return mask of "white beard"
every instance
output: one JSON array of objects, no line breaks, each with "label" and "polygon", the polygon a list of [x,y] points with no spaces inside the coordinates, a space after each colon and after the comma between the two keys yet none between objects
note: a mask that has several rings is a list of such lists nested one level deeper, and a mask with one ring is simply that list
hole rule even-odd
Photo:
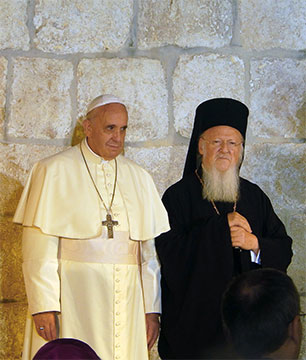
[{"label": "white beard", "polygon": [[204,199],[206,199],[209,201],[232,202],[238,201],[239,195],[239,168],[235,166],[230,168],[224,172],[219,172],[214,166],[209,170],[207,170],[202,166],[203,173],[202,178],[204,184],[202,194]]}]

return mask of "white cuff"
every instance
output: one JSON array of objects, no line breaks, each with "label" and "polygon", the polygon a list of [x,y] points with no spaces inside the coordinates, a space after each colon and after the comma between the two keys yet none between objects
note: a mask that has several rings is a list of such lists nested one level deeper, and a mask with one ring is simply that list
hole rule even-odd
[{"label": "white cuff", "polygon": [[260,250],[258,252],[256,256],[256,253],[254,251],[250,250],[251,258],[251,262],[253,262],[257,264],[261,265]]},{"label": "white cuff", "polygon": [[142,262],[141,266],[142,272],[142,280],[144,296],[145,313],[161,313],[161,300],[160,277],[160,266],[158,261],[156,252],[155,248],[154,239],[141,242],[141,254]]}]

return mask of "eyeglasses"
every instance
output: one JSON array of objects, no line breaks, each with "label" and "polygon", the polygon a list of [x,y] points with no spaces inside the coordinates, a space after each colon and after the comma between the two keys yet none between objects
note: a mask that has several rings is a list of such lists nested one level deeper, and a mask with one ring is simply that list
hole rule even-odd
[{"label": "eyeglasses", "polygon": [[233,150],[234,149],[238,146],[244,143],[242,142],[237,142],[233,140],[222,140],[218,139],[212,140],[210,141],[202,137],[200,138],[204,140],[204,141],[212,145],[212,147],[216,149],[220,149],[222,147],[226,144],[226,145],[229,150]]}]

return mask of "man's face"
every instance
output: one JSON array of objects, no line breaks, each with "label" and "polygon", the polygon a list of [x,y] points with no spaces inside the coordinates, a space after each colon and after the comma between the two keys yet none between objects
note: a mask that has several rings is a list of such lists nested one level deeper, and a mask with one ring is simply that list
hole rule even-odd
[{"label": "man's face", "polygon": [[198,147],[199,152],[202,156],[202,163],[205,169],[209,170],[214,167],[219,171],[224,172],[230,168],[238,165],[242,148],[242,143],[243,139],[241,133],[237,130],[229,126],[222,126],[213,127],[205,131],[201,136],[199,140]]},{"label": "man's face", "polygon": [[111,160],[118,156],[122,152],[125,138],[128,119],[127,111],[124,105],[117,103],[112,103],[97,108],[91,111],[88,117],[83,124],[85,134],[87,137],[89,147],[97,154],[104,158],[106,160]]}]

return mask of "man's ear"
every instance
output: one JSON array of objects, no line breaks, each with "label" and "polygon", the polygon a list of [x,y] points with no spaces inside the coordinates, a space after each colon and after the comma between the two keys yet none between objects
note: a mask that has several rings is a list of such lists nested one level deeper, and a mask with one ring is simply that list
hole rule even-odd
[{"label": "man's ear", "polygon": [[198,143],[198,151],[200,155],[203,155],[204,153],[204,148],[203,148],[205,143],[203,139],[200,137]]},{"label": "man's ear", "polygon": [[87,137],[91,137],[90,136],[92,132],[92,124],[90,120],[86,119],[84,120],[82,126],[83,124],[84,133]]},{"label": "man's ear", "polygon": [[297,315],[295,317],[289,325],[288,328],[288,336],[298,345],[300,345],[301,340],[302,336],[302,328],[301,324],[300,317],[301,316]]}]

